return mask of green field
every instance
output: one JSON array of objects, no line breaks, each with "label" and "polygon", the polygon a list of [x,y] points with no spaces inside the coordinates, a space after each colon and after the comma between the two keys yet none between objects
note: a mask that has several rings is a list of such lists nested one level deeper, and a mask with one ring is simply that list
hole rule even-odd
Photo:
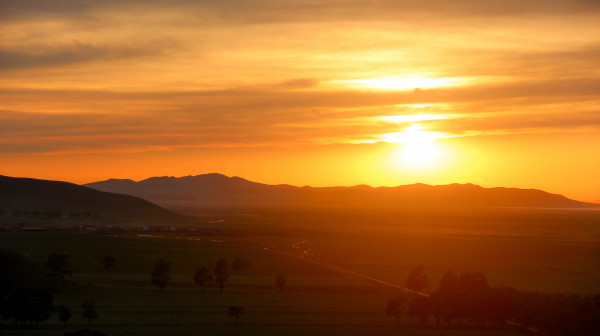
[{"label": "green field", "polygon": [[[456,272],[477,271],[486,275],[490,285],[509,285],[520,290],[556,293],[598,294],[600,290],[600,257],[598,213],[555,214],[511,211],[507,213],[472,217],[450,214],[432,216],[418,215],[352,216],[314,215],[222,216],[223,222],[208,224],[197,233],[126,233],[116,236],[71,232],[0,232],[0,247],[20,253],[41,264],[51,252],[67,254],[77,287],[55,296],[55,304],[70,307],[74,312],[67,331],[85,327],[87,322],[81,316],[81,303],[91,297],[97,301],[99,317],[91,326],[110,335],[196,335],[200,334],[223,335],[274,335],[283,333],[291,335],[456,335],[512,335],[509,331],[419,328],[417,320],[403,315],[399,326],[383,313],[387,301],[394,296],[403,295],[400,291],[327,266],[332,266],[402,285],[413,265],[423,264],[429,279],[429,291],[435,290],[442,273],[450,269]],[[238,256],[250,261],[250,269],[240,274],[232,274],[221,294],[213,283],[208,284],[204,293],[191,281],[194,269],[205,266],[212,270],[217,259],[225,258],[230,262]],[[149,272],[158,258],[171,261],[172,279],[163,293],[149,283]],[[2,330],[8,334],[62,335],[64,330],[55,314],[36,331],[20,331]],[[246,310],[236,325],[226,311],[232,305],[243,306]],[[284,274],[287,279],[286,289],[278,292],[274,287],[275,274]],[[113,255],[117,261],[113,269],[107,271],[102,268],[102,257]],[[568,231],[563,228],[567,221],[571,226]]]}]

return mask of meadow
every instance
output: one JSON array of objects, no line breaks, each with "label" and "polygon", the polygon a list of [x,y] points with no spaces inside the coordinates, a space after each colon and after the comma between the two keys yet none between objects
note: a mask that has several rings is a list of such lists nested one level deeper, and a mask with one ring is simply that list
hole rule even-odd
[{"label": "meadow", "polygon": [[[254,334],[389,335],[513,335],[517,332],[486,329],[419,328],[418,319],[402,315],[399,325],[384,313],[387,301],[396,296],[408,296],[404,291],[362,278],[351,271],[402,286],[412,267],[422,264],[429,279],[428,293],[435,290],[442,275],[446,271],[483,273],[491,285],[507,285],[523,291],[590,295],[600,293],[600,257],[598,212],[559,212],[528,209],[488,212],[470,216],[463,213],[353,215],[314,213],[233,215],[215,214],[196,232],[127,232],[117,235],[104,235],[81,232],[0,232],[0,247],[17,252],[41,264],[54,252],[68,255],[74,286],[55,296],[54,303],[72,308],[73,315],[65,330],[55,314],[37,330],[25,331],[2,330],[8,334],[61,335],[66,331],[87,327],[87,321],[81,317],[81,303],[91,297],[98,303],[98,319],[92,321],[92,327],[109,335],[215,334],[220,335]],[[192,281],[193,272],[202,266],[212,270],[220,257],[230,261],[242,256],[250,262],[248,270],[230,276],[222,293],[214,283],[207,284],[205,293]],[[149,281],[152,266],[159,258],[171,262],[171,278],[163,294]],[[245,311],[236,325],[227,312],[229,306],[243,306]],[[287,280],[284,290],[276,290],[274,283],[277,274],[283,274]],[[102,259],[109,255],[117,259],[114,268],[103,269]]]}]

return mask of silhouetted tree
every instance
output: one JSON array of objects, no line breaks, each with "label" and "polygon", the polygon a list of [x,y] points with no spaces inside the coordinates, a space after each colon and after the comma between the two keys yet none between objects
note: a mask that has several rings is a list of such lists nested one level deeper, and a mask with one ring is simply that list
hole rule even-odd
[{"label": "silhouetted tree", "polygon": [[439,289],[430,296],[431,312],[436,320],[436,324],[439,328],[442,318],[447,324],[452,325],[452,320],[460,314],[456,307],[456,299],[459,294],[459,278],[451,271],[447,271],[442,277],[439,283]]},{"label": "silhouetted tree", "polygon": [[61,290],[65,283],[65,275],[71,275],[71,271],[69,265],[68,256],[64,254],[52,253],[47,257],[47,261],[44,265],[47,270],[47,272],[42,279],[42,284],[49,290],[53,292],[57,292]]},{"label": "silhouetted tree", "polygon": [[195,273],[193,277],[193,281],[194,281],[196,285],[201,285],[201,289],[204,293],[204,282],[210,281],[214,280],[212,275],[206,267],[201,267],[203,268],[196,269]]},{"label": "silhouetted tree", "polygon": [[162,294],[167,284],[170,279],[170,263],[162,258],[155,263],[151,272],[151,283],[159,287]]},{"label": "silhouetted tree", "polygon": [[486,278],[482,273],[476,272],[470,273],[472,272],[467,272],[460,275],[459,281],[459,290],[464,291],[473,292],[478,291],[485,290],[489,289],[489,285]]},{"label": "silhouetted tree", "polygon": [[82,317],[88,319],[88,327],[92,326],[91,325],[91,321],[92,319],[96,319],[98,316],[96,308],[96,304],[95,300],[91,299],[89,299],[82,304],[83,311],[82,313]]},{"label": "silhouetted tree", "polygon": [[53,298],[51,294],[46,290],[41,289],[37,289],[33,291],[33,296],[30,302],[29,313],[31,322],[35,323],[35,328],[38,328],[39,321],[40,322],[46,321],[49,318],[54,307],[53,304]]},{"label": "silhouetted tree", "polygon": [[57,309],[59,315],[59,319],[62,323],[63,321],[63,327],[66,327],[66,324],[70,319],[72,315],[72,313],[70,309],[64,306],[58,306]]},{"label": "silhouetted tree", "polygon": [[238,319],[245,311],[245,308],[237,306],[230,306],[228,311],[228,315],[234,317],[234,323],[238,324],[237,323]]},{"label": "silhouetted tree", "polygon": [[475,325],[480,325],[484,321],[485,315],[485,303],[487,294],[490,288],[486,278],[482,273],[476,272],[462,273],[459,279],[459,295],[455,297],[454,306],[457,312],[457,317],[462,320],[464,318],[470,318]]},{"label": "silhouetted tree", "polygon": [[511,316],[513,312],[512,308],[514,307],[514,298],[516,291],[510,287],[494,287],[489,290],[485,301],[486,306],[485,310],[486,316],[489,320],[493,322],[496,327],[500,329],[504,329],[506,322]]},{"label": "silhouetted tree", "polygon": [[105,256],[102,261],[104,269],[108,271],[110,269],[113,267],[116,261],[114,257],[112,256]]},{"label": "silhouetted tree", "polygon": [[286,280],[285,276],[281,275],[282,274],[277,274],[275,281],[275,288],[278,290],[283,290],[286,284]]},{"label": "silhouetted tree", "polygon": [[[559,336],[584,336],[600,335],[600,308],[598,303],[600,297],[584,297],[573,295],[527,293],[520,292],[508,287],[499,286],[490,288],[485,276],[480,273],[464,273],[457,277],[451,272],[447,272],[440,281],[440,288],[433,293],[429,299],[431,311],[439,325],[440,318],[444,317],[449,326],[455,318],[461,324],[463,320],[472,321],[473,325],[481,327],[487,320],[491,321],[495,327],[501,329],[505,327],[506,321],[511,320],[525,330],[532,328],[537,330],[536,334]],[[416,299],[411,304],[409,315],[418,310]]]},{"label": "silhouetted tree", "polygon": [[458,291],[459,285],[459,280],[457,276],[451,271],[447,271],[442,277],[439,283],[440,286],[438,291],[444,293],[454,293]]},{"label": "silhouetted tree", "polygon": [[405,299],[401,297],[397,297],[388,301],[385,311],[386,315],[391,317],[395,317],[396,319],[396,323],[398,326],[399,322],[399,318],[403,310],[405,303]]},{"label": "silhouetted tree", "polygon": [[71,271],[69,268],[68,256],[64,254],[51,253],[48,257],[46,262],[44,266],[49,270],[47,271],[59,273],[65,275],[70,275]]},{"label": "silhouetted tree", "polygon": [[411,290],[419,292],[428,287],[428,279],[424,272],[424,266],[420,265],[413,267],[406,281],[406,286]]},{"label": "silhouetted tree", "polygon": [[248,269],[249,267],[249,262],[247,259],[240,257],[236,257],[238,258],[235,258],[231,265],[234,272],[235,273],[239,273]]},{"label": "silhouetted tree", "polygon": [[227,281],[228,277],[227,262],[225,258],[222,258],[217,261],[214,273],[215,275],[215,281],[217,282],[221,292],[223,291],[225,281]]},{"label": "silhouetted tree", "polygon": [[417,296],[410,301],[408,315],[412,317],[419,317],[419,323],[423,326],[427,326],[429,322],[429,316],[431,313],[429,298],[422,296]]},{"label": "silhouetted tree", "polygon": [[53,308],[53,297],[47,290],[39,289],[35,289],[28,287],[20,287],[10,293],[6,302],[6,310],[4,313],[5,318],[13,319],[16,325],[26,326],[28,322],[30,326],[35,325],[36,329],[39,323],[48,319]]}]

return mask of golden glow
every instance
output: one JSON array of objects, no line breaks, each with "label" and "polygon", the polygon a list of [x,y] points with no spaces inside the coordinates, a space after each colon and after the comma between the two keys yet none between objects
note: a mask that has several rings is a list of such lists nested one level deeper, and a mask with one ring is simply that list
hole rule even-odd
[{"label": "golden glow", "polygon": [[363,88],[381,90],[401,90],[424,89],[438,87],[456,86],[465,81],[464,79],[458,78],[439,78],[417,77],[388,77],[384,78],[377,78],[341,81],[336,81],[357,88]]},{"label": "golden glow", "polygon": [[412,115],[404,115],[386,116],[382,116],[378,118],[386,121],[397,122],[415,122],[433,120],[439,120],[446,119],[452,117],[452,115],[439,115],[419,114]]},{"label": "golden glow", "polygon": [[425,131],[423,126],[417,124],[413,124],[402,132],[394,133],[390,133],[382,135],[385,141],[403,144],[398,154],[402,164],[411,168],[425,168],[436,164],[441,158],[443,153],[441,149],[435,142],[436,139],[446,137],[443,133],[437,132]]}]

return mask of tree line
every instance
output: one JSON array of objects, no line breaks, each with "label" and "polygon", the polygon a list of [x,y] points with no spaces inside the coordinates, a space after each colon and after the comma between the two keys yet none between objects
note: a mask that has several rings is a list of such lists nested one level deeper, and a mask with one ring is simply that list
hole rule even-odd
[{"label": "tree line", "polygon": [[490,286],[482,272],[468,272],[458,275],[451,271],[446,272],[440,280],[438,288],[430,295],[420,292],[428,287],[427,277],[423,271],[423,266],[416,266],[410,273],[406,281],[407,288],[417,294],[407,303],[404,297],[399,296],[388,301],[385,311],[387,315],[398,318],[405,308],[408,315],[419,319],[419,324],[424,327],[433,326],[429,321],[433,318],[435,327],[480,328],[489,328],[504,329],[508,326],[527,331],[556,336],[583,336],[600,335],[600,295],[588,296],[534,293],[522,292],[508,286]]},{"label": "tree line", "polygon": [[[203,292],[205,289],[205,283],[209,282],[214,280],[217,284],[218,288],[222,292],[229,277],[229,268],[226,258],[221,258],[216,261],[213,273],[210,271],[208,267],[201,267],[196,269],[192,277],[192,279],[195,284],[200,286]],[[155,285],[163,292],[170,279],[170,262],[164,259],[160,259],[154,264],[150,273],[151,283]],[[249,261],[241,257],[236,257],[231,265],[232,271],[235,273],[239,273],[247,270],[250,264]]]},{"label": "tree line", "polygon": [[45,218],[48,219],[60,219],[64,217],[67,217],[71,219],[96,219],[100,217],[100,212],[96,211],[87,210],[79,211],[72,211],[63,214],[63,212],[59,210],[55,209],[44,210],[34,209],[36,210],[28,209],[13,209],[9,211],[3,208],[0,208],[0,216],[9,215],[13,217]]},{"label": "tree line", "polygon": [[[0,277],[8,282],[0,281],[0,315],[4,319],[13,321],[15,329],[37,329],[40,323],[49,319],[53,313],[57,313],[59,319],[65,328],[72,315],[72,310],[64,305],[54,305],[54,295],[64,290],[67,286],[67,278],[71,273],[67,255],[55,253],[51,253],[47,258],[44,267],[46,272],[39,282],[28,286],[14,286],[5,278]],[[90,330],[92,320],[98,317],[96,302],[94,299],[88,299],[81,304],[82,310],[81,317],[88,320],[88,328],[64,334],[70,336],[105,336],[103,332]]]}]

